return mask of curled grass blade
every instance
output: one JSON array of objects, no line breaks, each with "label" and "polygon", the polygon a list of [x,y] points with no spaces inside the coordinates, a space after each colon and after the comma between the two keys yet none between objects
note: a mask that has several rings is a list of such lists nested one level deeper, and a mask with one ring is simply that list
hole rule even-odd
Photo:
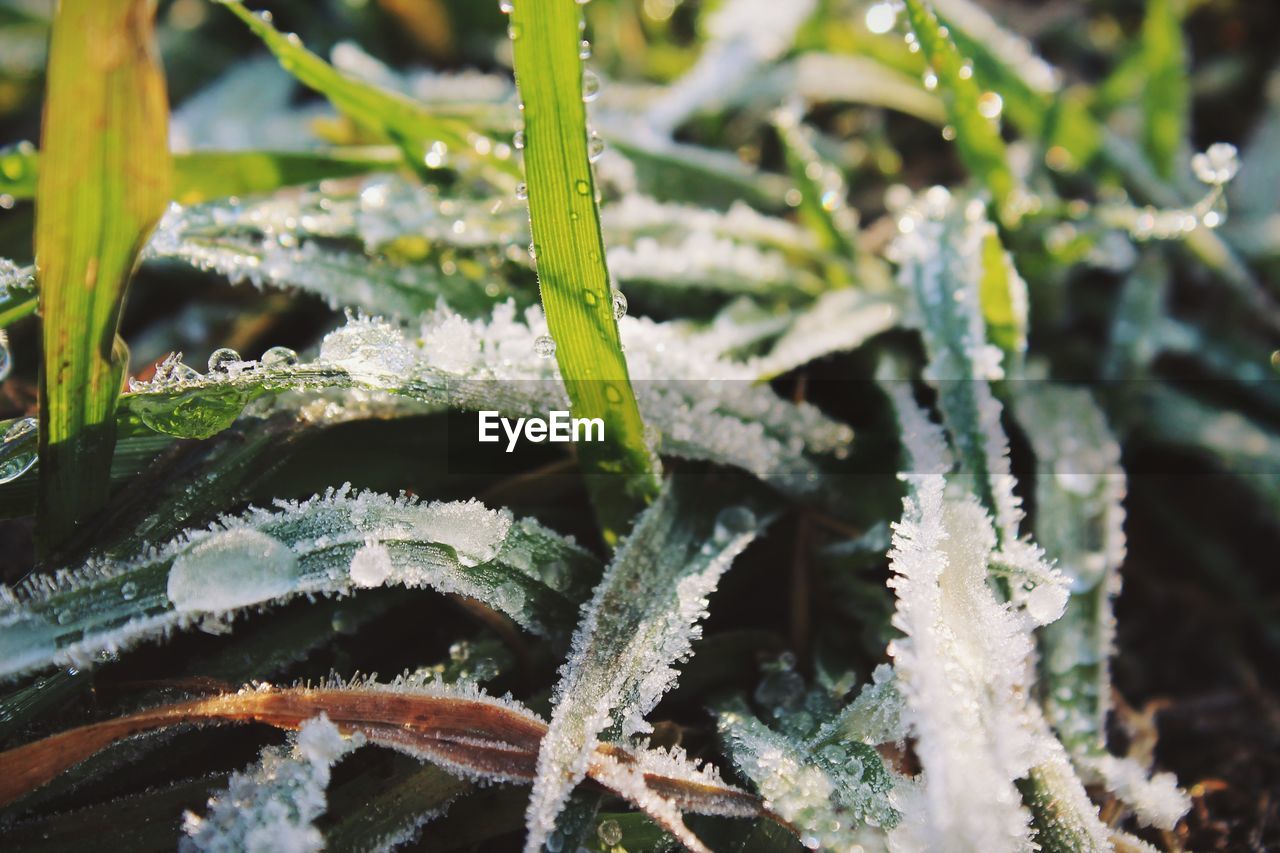
[{"label": "curled grass blade", "polygon": [[[538,746],[548,727],[542,720],[511,699],[493,699],[472,686],[408,679],[388,684],[358,683],[311,688],[257,688],[169,705],[74,729],[1,753],[0,762],[11,771],[0,777],[0,804],[6,804],[43,785],[67,769],[126,738],[177,726],[257,722],[292,731],[322,712],[346,735],[361,734],[367,741],[437,765],[462,778],[527,783],[534,777]],[[679,821],[679,810],[731,817],[773,817],[755,796],[724,783],[676,754],[605,744],[596,749],[587,772],[596,783],[630,801],[686,844],[697,845],[697,841]]]}]

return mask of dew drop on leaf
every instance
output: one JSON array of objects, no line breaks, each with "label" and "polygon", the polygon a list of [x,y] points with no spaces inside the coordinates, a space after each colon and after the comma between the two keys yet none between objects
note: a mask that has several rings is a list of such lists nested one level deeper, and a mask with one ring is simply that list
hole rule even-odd
[{"label": "dew drop on leaf", "polygon": [[757,525],[756,515],[749,509],[740,505],[723,509],[716,517],[713,536],[716,541],[720,543],[726,542],[733,538],[753,531]]},{"label": "dew drop on leaf", "polygon": [[616,820],[605,820],[600,823],[597,830],[601,844],[606,847],[614,847],[621,843],[623,836],[622,828]]},{"label": "dew drop on leaf", "polygon": [[554,356],[556,351],[556,341],[549,335],[543,334],[534,339],[534,351],[537,356],[541,358],[550,358]]},{"label": "dew drop on leaf", "polygon": [[611,291],[613,312],[615,319],[620,320],[627,315],[628,308],[628,302],[627,298],[623,292],[615,288]]},{"label": "dew drop on leaf", "polygon": [[583,76],[583,84],[582,97],[585,102],[589,102],[593,101],[599,96],[600,90],[600,82],[598,76],[590,70],[585,70]]},{"label": "dew drop on leaf", "polygon": [[166,593],[177,611],[183,612],[196,611],[221,612],[246,606],[288,594],[295,588],[299,566],[295,555],[284,543],[265,533],[251,528],[234,528],[212,534],[176,557],[170,569]]},{"label": "dew drop on leaf", "polygon": [[261,360],[263,366],[269,368],[276,368],[293,366],[298,363],[298,354],[290,348],[281,346],[274,346],[263,353]]},{"label": "dew drop on leaf", "polygon": [[228,372],[231,365],[239,363],[242,360],[238,352],[233,349],[227,348],[219,348],[210,355],[208,362],[208,370],[212,373],[224,373]]}]

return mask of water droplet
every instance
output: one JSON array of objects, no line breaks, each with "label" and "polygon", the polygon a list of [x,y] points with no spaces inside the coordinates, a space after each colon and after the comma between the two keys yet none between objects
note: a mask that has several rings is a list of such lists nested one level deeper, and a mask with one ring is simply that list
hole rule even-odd
[{"label": "water droplet", "polygon": [[587,195],[590,191],[590,183],[584,179],[579,179],[575,181],[575,190],[580,195]]},{"label": "water droplet", "polygon": [[547,851],[551,853],[559,853],[564,847],[564,838],[557,832],[552,832],[546,839],[544,845]]},{"label": "water droplet", "polygon": [[12,368],[12,358],[9,346],[7,334],[3,329],[0,329],[0,381],[4,381],[10,375]]},{"label": "water droplet", "polygon": [[510,0],[499,0],[499,9],[501,13],[509,15],[514,11],[514,3]]},{"label": "water droplet", "polygon": [[848,755],[844,748],[837,744],[829,744],[821,749],[820,753],[823,758],[833,764],[837,765],[841,765],[847,760]]},{"label": "water droplet", "polygon": [[997,93],[989,91],[983,93],[979,98],[977,105],[978,112],[983,116],[989,119],[994,119],[999,117],[1003,108],[1003,98]]},{"label": "water droplet", "polygon": [[4,434],[3,441],[0,445],[0,484],[11,482],[21,476],[33,467],[37,459],[38,451],[38,421],[32,417],[26,417],[13,422]]},{"label": "water droplet", "polygon": [[607,384],[604,389],[605,396],[608,401],[613,404],[621,403],[623,399],[622,393],[616,385],[612,384]]},{"label": "water droplet", "polygon": [[428,168],[435,169],[442,168],[445,164],[448,153],[448,148],[446,144],[440,141],[436,141],[431,144],[424,156],[424,163]]},{"label": "water droplet", "polygon": [[620,320],[627,314],[628,306],[628,300],[624,293],[616,288],[611,290],[612,304],[615,320]]},{"label": "water droplet", "polygon": [[513,136],[512,145],[518,150],[524,149],[526,142],[525,132],[522,130],[516,130]]},{"label": "water droplet", "polygon": [[136,582],[131,581],[126,581],[121,587],[121,596],[126,601],[130,601],[137,597],[138,589]]},{"label": "water droplet", "polygon": [[282,346],[274,346],[265,351],[261,358],[262,365],[267,368],[278,368],[294,366],[299,362],[298,354],[290,348]]},{"label": "water droplet", "polygon": [[623,835],[622,828],[616,820],[605,820],[600,823],[598,827],[598,836],[603,846],[610,847],[616,846],[621,843]]},{"label": "water droplet", "polygon": [[874,34],[884,34],[896,27],[898,11],[897,6],[891,2],[879,2],[869,7],[865,15],[865,24],[868,30]]},{"label": "water droplet", "polygon": [[593,101],[599,96],[600,90],[600,82],[598,76],[593,72],[589,70],[585,70],[583,74],[583,82],[582,97],[585,102],[589,102]]},{"label": "water droplet", "polygon": [[527,200],[528,196],[528,188],[526,183],[522,182],[517,184],[514,192],[518,200]]},{"label": "water droplet", "polygon": [[937,89],[938,83],[938,78],[935,72],[930,69],[924,73],[922,80],[924,88],[929,91],[933,91]]},{"label": "water droplet", "polygon": [[1197,179],[1203,183],[1214,186],[1221,186],[1233,179],[1239,168],[1239,159],[1236,147],[1228,143],[1215,143],[1203,152],[1193,156],[1191,162],[1192,169]]},{"label": "water droplet", "polygon": [[953,141],[956,137],[956,130],[954,126],[948,124],[944,126],[941,132],[942,138],[947,141]]},{"label": "water droplet", "polygon": [[219,348],[212,353],[208,360],[208,371],[211,373],[229,373],[232,365],[239,364],[242,360],[238,352],[229,348]]},{"label": "water droplet", "polygon": [[584,60],[589,59],[592,54],[592,48],[590,42],[584,38],[580,43],[579,48],[579,57]]},{"label": "water droplet", "polygon": [[594,291],[588,290],[583,290],[583,298],[585,303],[590,306],[594,306],[598,304],[598,298]]},{"label": "water droplet", "polygon": [[508,26],[507,33],[510,40],[515,41],[519,39],[522,31],[520,25],[516,23],[513,23]]},{"label": "water droplet", "polygon": [[592,130],[588,136],[588,158],[590,162],[596,162],[602,157],[605,150],[605,144],[603,140],[596,131]]},{"label": "water droplet", "polygon": [[283,542],[252,528],[235,528],[210,535],[176,557],[170,569],[166,593],[179,612],[200,611],[210,612],[231,610],[279,597],[295,590],[299,564],[294,554]]},{"label": "water droplet", "polygon": [[723,544],[741,535],[754,531],[757,525],[757,518],[751,510],[743,506],[732,506],[724,509],[716,516],[713,537],[716,542]]},{"label": "water droplet", "polygon": [[535,354],[539,357],[544,359],[554,357],[556,350],[556,341],[549,335],[544,334],[535,338],[533,346]]}]

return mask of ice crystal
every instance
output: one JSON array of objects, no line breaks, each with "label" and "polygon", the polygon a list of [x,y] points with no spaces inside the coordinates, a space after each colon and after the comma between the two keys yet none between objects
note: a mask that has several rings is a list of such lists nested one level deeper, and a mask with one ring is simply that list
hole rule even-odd
[{"label": "ice crystal", "polygon": [[1176,778],[1170,773],[1150,774],[1134,760],[1104,754],[1087,760],[1085,765],[1098,774],[1108,789],[1124,802],[1133,807],[1139,819],[1145,824],[1166,830],[1173,830],[1176,824],[1188,811],[1191,805],[1190,797],[1178,787]]},{"label": "ice crystal", "polygon": [[707,518],[705,498],[701,504],[681,494],[680,486],[667,485],[621,546],[584,610],[554,694],[554,711],[539,754],[538,771],[527,812],[529,831],[525,850],[537,850],[550,833],[574,786],[583,778],[600,733],[613,724],[626,736],[651,730],[644,717],[678,678],[673,665],[689,656],[692,641],[701,635],[698,623],[706,614],[707,598],[733,560],[759,532],[759,521],[747,508],[727,507],[715,519]]},{"label": "ice crystal", "polygon": [[[386,321],[356,317],[324,339],[318,361],[269,370],[250,362],[236,375],[192,375],[175,382],[172,373],[133,385],[125,403],[156,430],[179,435],[206,436],[226,427],[249,399],[270,392],[352,387],[396,394],[416,401],[466,410],[497,409],[505,416],[531,416],[569,407],[555,360],[534,358],[535,340],[546,326],[540,309],[532,308],[521,317],[514,303],[499,304],[487,320],[469,320],[443,308],[428,314],[414,339]],[[642,415],[658,431],[660,452],[740,467],[788,492],[813,494],[824,487],[814,456],[845,453],[853,435],[848,427],[823,416],[814,406],[783,401],[772,390],[757,383],[758,373],[751,366],[719,357],[720,341],[696,337],[680,326],[627,316],[620,321],[620,333],[627,347],[629,369]]]},{"label": "ice crystal", "polygon": [[835,850],[858,849],[858,845],[878,836],[883,844],[883,832],[897,824],[900,816],[888,801],[892,782],[874,749],[861,744],[830,744],[816,751],[768,727],[739,704],[720,711],[717,723],[720,738],[738,770],[753,782],[771,810],[797,827],[803,845],[812,849]]},{"label": "ice crystal", "polygon": [[324,713],[304,723],[287,747],[266,747],[256,765],[247,770],[234,773],[225,792],[209,798],[207,814],[200,816],[188,811],[184,816],[180,850],[207,853],[230,853],[234,851],[300,853],[323,850],[324,838],[313,822],[327,810],[326,791],[333,765],[364,742],[362,735],[344,738]]}]

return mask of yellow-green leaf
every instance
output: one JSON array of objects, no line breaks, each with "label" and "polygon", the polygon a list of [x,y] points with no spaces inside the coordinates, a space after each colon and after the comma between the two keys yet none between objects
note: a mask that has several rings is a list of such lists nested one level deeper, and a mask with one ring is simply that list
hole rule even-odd
[{"label": "yellow-green leaf", "polygon": [[105,504],[115,432],[115,408],[127,362],[127,351],[116,335],[127,286],[146,238],[168,203],[171,179],[167,139],[168,109],[164,77],[155,52],[152,31],[155,4],[146,0],[98,0],[61,3],[54,20],[42,136],[44,163],[38,179],[35,234],[36,264],[44,326],[41,392],[39,532],[45,550],[58,545],[79,521]]}]

